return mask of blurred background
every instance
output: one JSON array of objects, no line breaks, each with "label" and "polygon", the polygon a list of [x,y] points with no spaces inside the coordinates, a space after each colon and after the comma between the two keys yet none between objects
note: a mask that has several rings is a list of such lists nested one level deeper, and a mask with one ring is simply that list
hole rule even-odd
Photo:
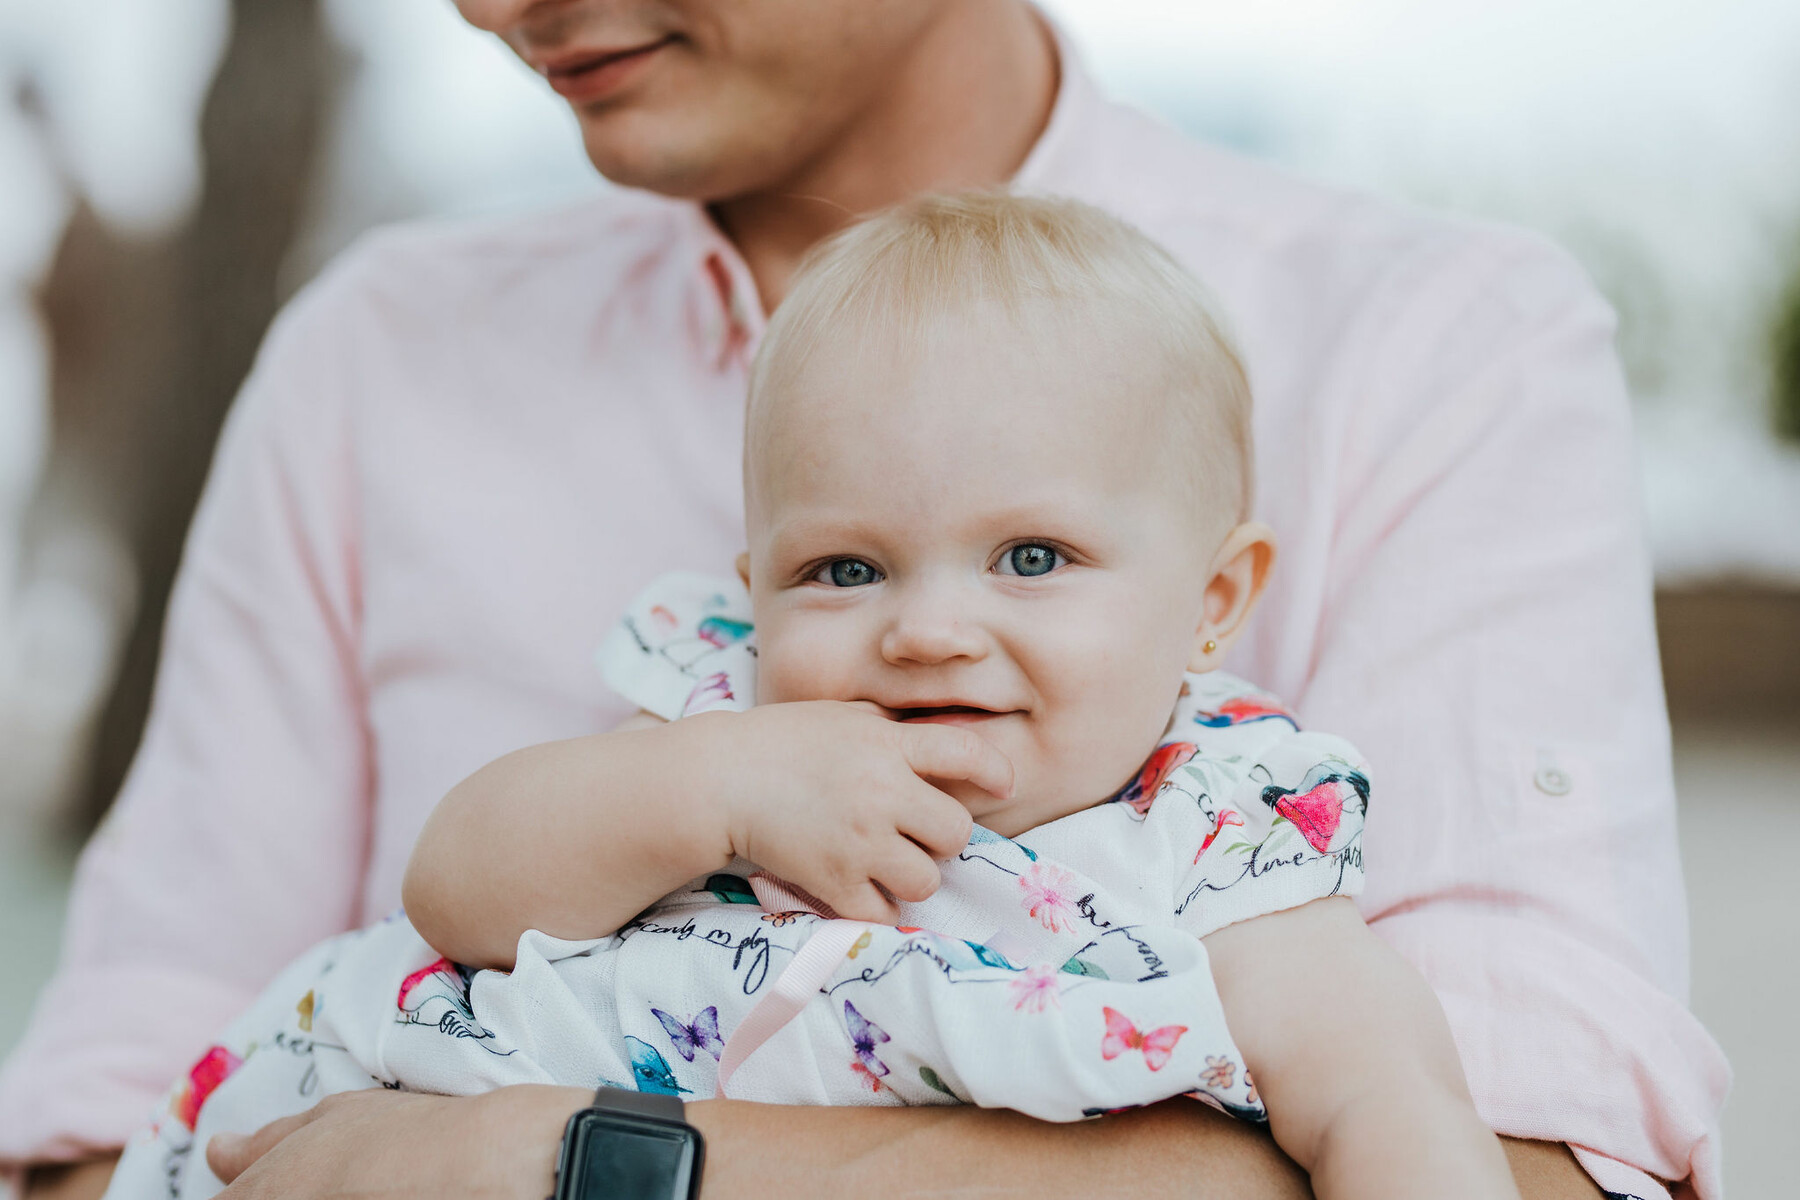
[{"label": "blurred background", "polygon": [[[1790,999],[1800,981],[1800,880],[1779,866],[1745,866],[1740,846],[1800,841],[1800,371],[1800,5],[1791,0],[1267,0],[1251,5],[1171,0],[1046,0],[1105,87],[1196,135],[1310,174],[1428,206],[1533,226],[1571,248],[1620,312],[1619,344],[1634,389],[1694,927],[1694,1007],[1731,1054],[1739,1079],[1726,1118],[1726,1176],[1735,1196],[1792,1195],[1791,1135],[1800,1124],[1800,1041]],[[54,958],[70,862],[127,769],[146,707],[166,594],[223,414],[277,305],[366,227],[421,215],[492,212],[555,204],[599,189],[563,104],[499,46],[462,26],[447,0],[0,0],[0,947],[0,1055],[14,1042]]]}]

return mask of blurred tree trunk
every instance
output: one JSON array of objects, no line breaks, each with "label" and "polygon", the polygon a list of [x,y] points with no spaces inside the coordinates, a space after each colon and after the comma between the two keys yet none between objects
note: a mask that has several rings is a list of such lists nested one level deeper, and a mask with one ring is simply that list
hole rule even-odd
[{"label": "blurred tree trunk", "polygon": [[233,35],[201,118],[205,184],[197,213],[181,233],[157,243],[130,242],[110,234],[89,212],[79,212],[67,231],[43,298],[53,340],[53,451],[39,507],[89,516],[120,532],[138,566],[139,605],[112,692],[99,719],[91,774],[78,793],[78,819],[89,825],[109,806],[136,750],[150,698],[169,588],[224,414],[281,299],[277,275],[303,215],[329,100],[329,45],[317,0],[233,0]]}]

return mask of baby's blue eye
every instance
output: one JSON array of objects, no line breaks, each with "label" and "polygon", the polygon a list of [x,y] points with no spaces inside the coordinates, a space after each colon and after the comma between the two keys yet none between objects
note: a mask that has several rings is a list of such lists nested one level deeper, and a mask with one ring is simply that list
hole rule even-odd
[{"label": "baby's blue eye", "polygon": [[819,582],[828,582],[837,587],[851,588],[863,586],[877,582],[883,577],[879,571],[868,563],[852,558],[833,560],[823,568],[813,578]]},{"label": "baby's blue eye", "polygon": [[1050,572],[1063,563],[1062,556],[1053,548],[1044,544],[1029,543],[1016,546],[1003,555],[997,566],[999,573],[1028,577],[1042,576]]}]

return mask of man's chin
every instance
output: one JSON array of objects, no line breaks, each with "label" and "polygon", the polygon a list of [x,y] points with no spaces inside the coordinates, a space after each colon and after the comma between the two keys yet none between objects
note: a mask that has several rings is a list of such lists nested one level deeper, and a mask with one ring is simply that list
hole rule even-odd
[{"label": "man's chin", "polygon": [[683,123],[640,112],[585,113],[577,109],[587,159],[606,180],[619,186],[644,190],[670,197],[708,203],[755,191],[761,181],[735,163],[742,155],[713,153],[707,147],[711,140],[680,127]]}]

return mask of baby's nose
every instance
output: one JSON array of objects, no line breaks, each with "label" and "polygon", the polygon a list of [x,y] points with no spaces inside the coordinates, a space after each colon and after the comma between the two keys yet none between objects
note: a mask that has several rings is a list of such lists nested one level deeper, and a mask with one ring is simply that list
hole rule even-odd
[{"label": "baby's nose", "polygon": [[890,663],[907,663],[932,664],[957,659],[979,660],[987,655],[988,640],[981,628],[953,605],[940,601],[923,599],[903,607],[884,633],[881,645],[882,656]]}]

